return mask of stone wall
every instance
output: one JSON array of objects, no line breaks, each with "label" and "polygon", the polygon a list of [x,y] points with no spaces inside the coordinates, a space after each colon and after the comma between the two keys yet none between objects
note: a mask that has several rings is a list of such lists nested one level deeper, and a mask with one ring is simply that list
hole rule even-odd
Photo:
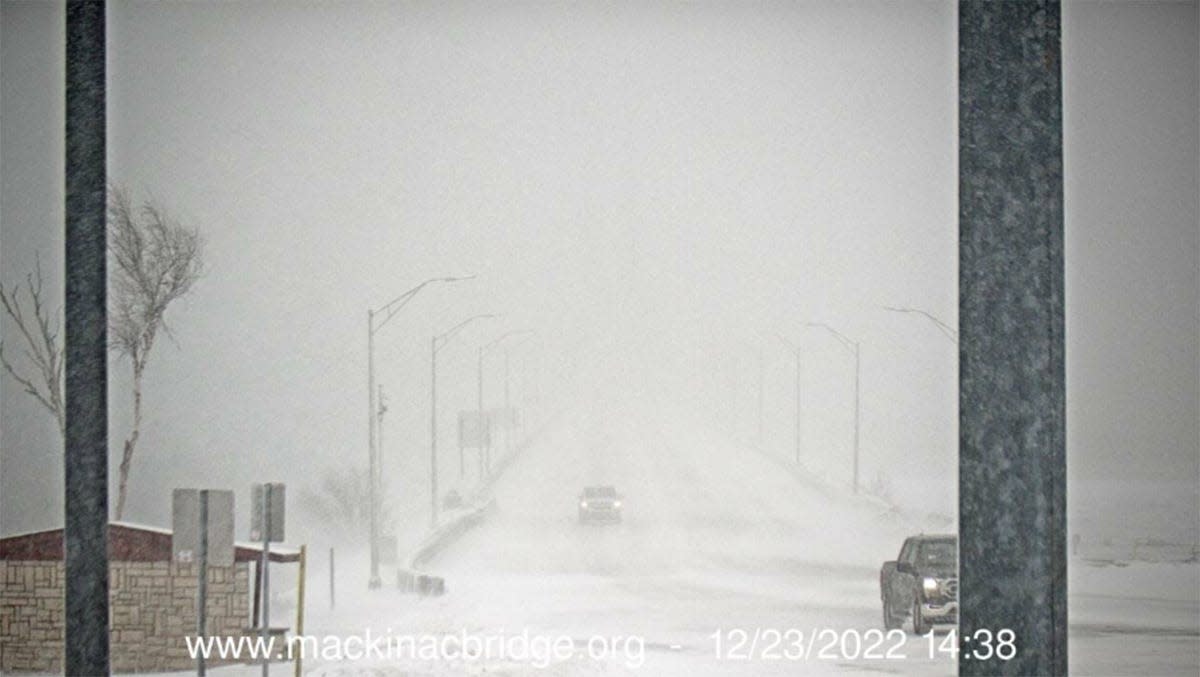
[{"label": "stone wall", "polygon": [[[112,670],[120,672],[186,670],[195,666],[188,654],[184,637],[195,633],[197,577],[195,565],[160,562],[137,562],[117,561],[110,564],[110,613]],[[0,561],[0,672],[61,672],[63,649],[63,563],[59,561]],[[249,571],[247,562],[230,567],[208,567],[207,633],[212,636],[240,636],[250,624]]]}]

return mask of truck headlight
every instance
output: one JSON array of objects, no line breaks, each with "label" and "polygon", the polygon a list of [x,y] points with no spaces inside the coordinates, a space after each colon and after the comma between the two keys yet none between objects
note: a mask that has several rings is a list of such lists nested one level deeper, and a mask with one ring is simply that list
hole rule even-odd
[{"label": "truck headlight", "polygon": [[616,500],[613,504],[615,508],[620,508],[622,504],[620,500]]},{"label": "truck headlight", "polygon": [[580,507],[582,508],[586,508],[589,506],[588,505],[587,501],[581,501],[580,503]]},{"label": "truck headlight", "polygon": [[931,577],[924,577],[922,585],[926,594],[930,594],[935,593],[938,589],[938,584],[937,580]]}]

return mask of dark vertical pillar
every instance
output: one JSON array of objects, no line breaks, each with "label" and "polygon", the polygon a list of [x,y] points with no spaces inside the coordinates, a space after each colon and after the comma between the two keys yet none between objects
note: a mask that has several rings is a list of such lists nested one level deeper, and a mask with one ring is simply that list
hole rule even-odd
[{"label": "dark vertical pillar", "polygon": [[107,539],[108,488],[107,473],[106,211],[105,80],[105,5],[102,1],[70,0],[66,6],[65,253],[65,575],[65,643],[64,670],[67,675],[100,675],[109,673],[109,589]]},{"label": "dark vertical pillar", "polygon": [[959,674],[1065,675],[1067,669],[1064,370],[1062,120],[1059,4],[1045,0],[994,2],[963,0],[959,6],[960,416],[960,493],[961,585],[960,638],[968,648],[978,643],[977,631],[996,633],[1009,628],[1015,635],[1015,657],[980,661],[967,652],[960,654]]}]

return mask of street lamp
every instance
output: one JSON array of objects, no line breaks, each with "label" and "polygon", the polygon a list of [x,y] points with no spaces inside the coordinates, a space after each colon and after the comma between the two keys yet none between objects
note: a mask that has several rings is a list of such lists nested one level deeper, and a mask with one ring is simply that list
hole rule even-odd
[{"label": "street lamp", "polygon": [[[798,465],[801,461],[802,429],[801,415],[802,411],[801,386],[801,350],[798,343],[794,343],[782,335],[777,335],[780,341],[794,354],[796,367],[795,376],[795,398],[796,404],[795,419],[795,461]],[[760,410],[761,406],[761,384],[760,386]],[[761,368],[761,357],[760,359],[760,370]]]},{"label": "street lamp", "polygon": [[[473,279],[474,275],[462,277],[442,277],[429,279],[412,288],[376,310],[368,309],[368,376],[369,466],[368,470],[370,565],[369,589],[378,589],[382,583],[379,573],[378,530],[378,493],[379,475],[378,471],[377,418],[376,389],[374,367],[374,335],[426,286],[436,282],[448,283]],[[375,318],[383,316],[377,323]]]},{"label": "street lamp", "polygon": [[933,323],[938,329],[945,336],[956,345],[958,344],[958,334],[956,330],[930,313],[926,311],[918,309],[899,307],[883,306],[883,309],[892,312],[921,315]]},{"label": "street lamp", "polygon": [[842,345],[853,353],[855,362],[855,392],[854,415],[854,441],[853,464],[853,490],[856,495],[859,491],[860,425],[860,344],[848,338],[825,323],[809,323],[805,324],[811,327],[819,327],[828,331],[837,338]]},{"label": "street lamp", "polygon": [[479,319],[499,317],[493,314],[479,314],[466,319],[440,335],[434,336],[431,340],[431,528],[436,528],[438,520],[437,446],[437,398],[436,394],[437,376],[437,354],[452,338],[468,324]]},{"label": "street lamp", "polygon": [[[488,343],[480,346],[478,350],[477,373],[477,408],[480,431],[480,438],[479,461],[480,465],[479,482],[483,481],[485,471],[490,471],[491,429],[490,422],[485,423],[483,393],[483,362],[485,353],[505,340],[513,336],[534,333],[530,330],[514,330],[505,333]],[[505,407],[507,416],[508,400],[508,361],[506,352],[505,387]],[[486,455],[483,448],[485,430],[487,433],[486,438],[487,450]]]}]

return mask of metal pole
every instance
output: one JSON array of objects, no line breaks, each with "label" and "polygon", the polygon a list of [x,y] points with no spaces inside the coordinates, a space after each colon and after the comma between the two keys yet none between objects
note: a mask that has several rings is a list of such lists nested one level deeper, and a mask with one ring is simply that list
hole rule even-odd
[{"label": "metal pole", "polygon": [[[202,642],[206,636],[207,569],[208,559],[209,494],[208,490],[199,490],[199,523],[200,535],[198,559],[197,622],[197,638]],[[197,652],[197,676],[202,677],[206,674],[206,668],[204,652]]]},{"label": "metal pole", "polygon": [[801,461],[802,437],[802,406],[801,391],[802,385],[801,380],[802,374],[801,353],[798,347],[795,351],[796,374],[795,375],[796,404],[795,445],[795,461],[798,465]]},{"label": "metal pole", "polygon": [[763,353],[760,347],[757,352],[757,362],[758,370],[757,379],[756,444],[761,449],[763,445],[764,425],[764,392],[765,370]]},{"label": "metal pole", "polygon": [[506,456],[510,450],[509,438],[514,421],[513,414],[510,404],[510,352],[506,346],[504,353],[504,418],[504,452]]},{"label": "metal pole", "polygon": [[106,254],[105,3],[72,0],[65,5],[65,299],[64,348],[65,352],[64,481],[64,584],[63,669],[66,674],[108,674],[110,670],[108,519],[108,462]]},{"label": "metal pole", "polygon": [[431,496],[431,528],[436,528],[438,521],[438,493],[437,470],[437,420],[436,371],[437,339],[435,336],[431,342],[431,465],[430,474]]},{"label": "metal pole", "polygon": [[377,478],[376,495],[382,494],[382,478],[384,474],[383,462],[385,445],[384,444],[384,415],[387,410],[383,387],[380,383],[377,387],[378,398],[377,425],[376,476]]},{"label": "metal pole", "polygon": [[[269,553],[271,532],[270,527],[270,511],[272,491],[271,483],[263,483],[263,503],[261,507],[262,543],[262,554],[260,564],[262,573],[261,614],[260,636],[264,647],[268,646],[269,638],[270,606],[269,591]],[[267,677],[269,672],[269,652],[265,652],[263,657],[262,670],[263,677]]]},{"label": "metal pole", "polygon": [[1019,650],[1010,660],[965,650],[958,654],[959,675],[1066,675],[1069,671],[1066,415],[1064,318],[1063,54],[1061,4],[1055,1],[1021,2],[984,2],[972,0],[958,3],[959,343],[959,638],[978,637],[979,630],[1004,628],[1016,637]]},{"label": "metal pole", "polygon": [[374,365],[374,347],[373,338],[374,332],[373,311],[368,308],[368,342],[369,446],[368,481],[370,573],[368,585],[368,589],[378,589],[381,585],[379,570],[379,560],[376,487],[377,465],[376,413]]},{"label": "metal pole", "polygon": [[[295,637],[303,637],[304,627],[305,590],[306,568],[306,545],[302,544],[300,548],[297,599],[298,597]],[[300,652],[295,655],[295,677],[301,677],[302,673],[303,641],[299,642]]]},{"label": "metal pole", "polygon": [[854,342],[855,368],[855,400],[854,421],[855,425],[854,442],[853,473],[853,490],[856,495],[859,491],[860,436],[860,343]]},{"label": "metal pole", "polygon": [[481,456],[480,469],[478,480],[483,481],[484,473],[490,463],[488,456],[490,452],[490,426],[485,423],[483,407],[483,357],[484,349],[481,345],[478,351],[477,372],[477,408],[479,420],[479,452]]}]

